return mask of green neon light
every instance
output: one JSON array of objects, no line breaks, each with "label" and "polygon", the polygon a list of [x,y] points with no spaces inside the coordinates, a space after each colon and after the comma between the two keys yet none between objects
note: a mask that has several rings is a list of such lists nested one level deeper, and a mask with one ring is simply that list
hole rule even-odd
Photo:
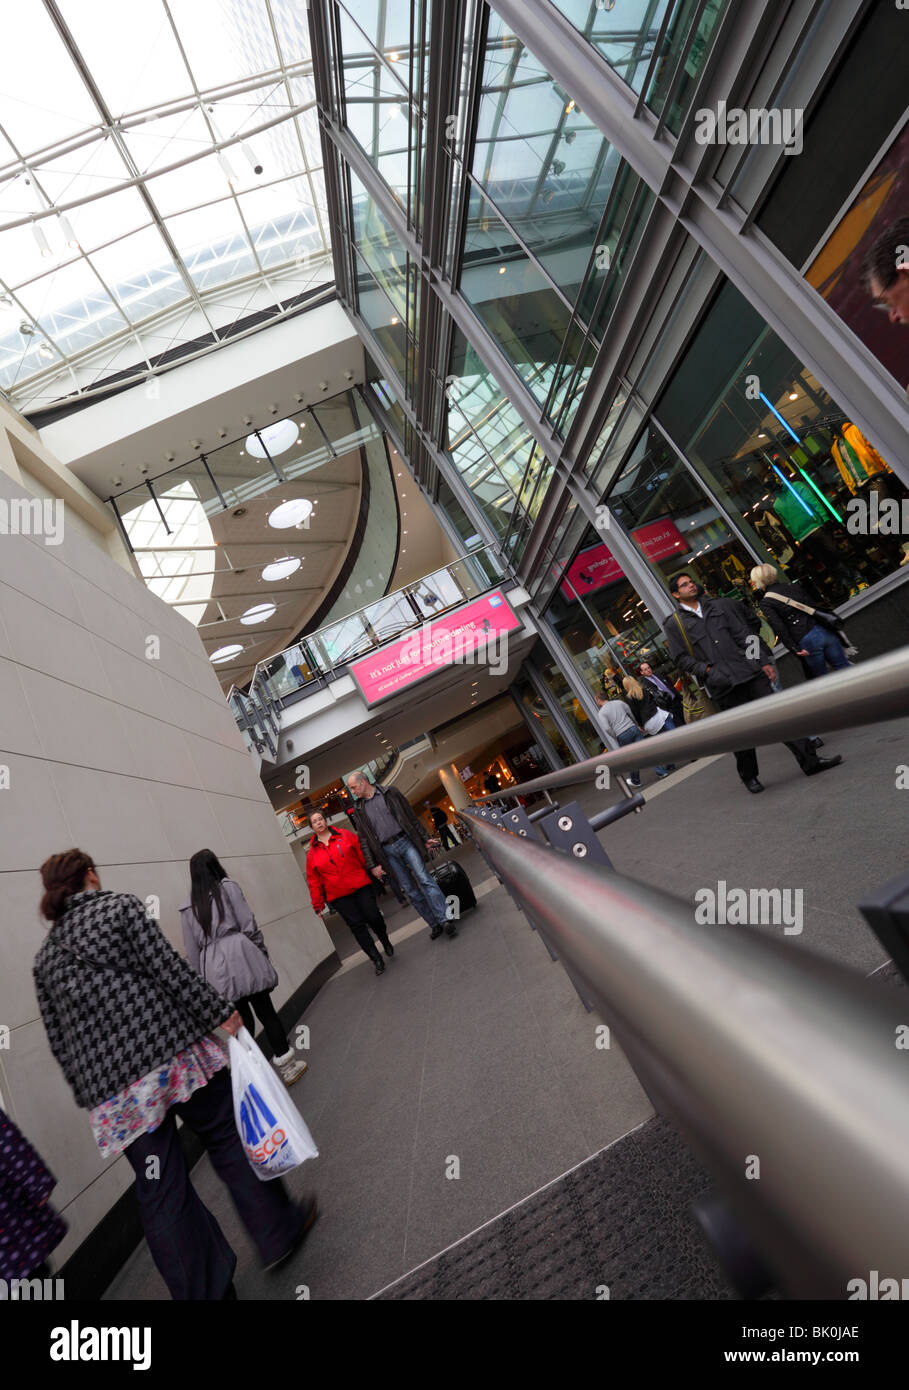
[{"label": "green neon light", "polygon": [[839,523],[843,525],[843,519],[832,506],[820,491],[811,479],[797,463],[796,465],[798,471],[804,479],[814,491],[825,506]]}]

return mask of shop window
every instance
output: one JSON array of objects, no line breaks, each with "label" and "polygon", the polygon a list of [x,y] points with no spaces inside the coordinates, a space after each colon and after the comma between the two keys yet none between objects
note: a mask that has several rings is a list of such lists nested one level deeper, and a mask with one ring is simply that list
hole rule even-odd
[{"label": "shop window", "polygon": [[[710,399],[686,360],[655,411],[672,434],[712,494],[720,500],[756,551],[827,604],[838,604],[890,574],[905,560],[904,538],[888,534],[879,519],[884,498],[902,502],[909,492],[817,380],[770,330],[763,326],[746,354],[728,356],[724,328],[740,312],[753,321],[755,316],[735,289],[726,285],[691,349],[694,360],[703,364],[712,356],[735,363],[722,390]],[[712,393],[716,372],[707,370],[707,389]]]},{"label": "shop window", "polygon": [[586,756],[593,756],[602,751],[603,745],[602,735],[590,717],[559,667],[545,649],[534,653],[534,664],[554,699],[559,704],[566,719],[585,749]]}]

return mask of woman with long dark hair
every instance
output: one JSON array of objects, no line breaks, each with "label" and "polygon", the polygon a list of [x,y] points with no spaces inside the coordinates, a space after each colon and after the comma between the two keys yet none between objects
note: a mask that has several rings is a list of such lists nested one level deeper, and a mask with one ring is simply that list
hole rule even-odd
[{"label": "woman with long dark hair", "polygon": [[253,1009],[274,1052],[274,1063],[286,1084],[290,1085],[307,1071],[307,1062],[296,1058],[269,995],[278,983],[278,976],[269,958],[264,939],[240,886],[230,878],[212,851],[206,848],[194,854],[190,860],[191,894],[180,910],[187,957],[191,965],[219,992],[233,1000],[248,1032],[254,1035]]},{"label": "woman with long dark hair", "polygon": [[217,992],[175,951],[136,895],[104,891],[91,856],[74,849],[50,857],[40,868],[44,890],[39,911],[52,924],[32,966],[37,998],[51,1048],[80,1107],[88,1110],[93,1133],[103,1158],[123,1153],[135,1171],[137,1199],[150,1252],[174,1300],[217,1300],[237,1297],[232,1282],[236,1259],[217,1222],[192,1187],[177,1133],[177,1115],[200,1137],[267,1269],[275,1267],[293,1255],[317,1216],[314,1198],[295,1206],[279,1179],[260,1182],[247,1159],[235,1124],[226,1049],[213,1032],[219,1026],[233,1036],[243,1023],[230,1000]]}]

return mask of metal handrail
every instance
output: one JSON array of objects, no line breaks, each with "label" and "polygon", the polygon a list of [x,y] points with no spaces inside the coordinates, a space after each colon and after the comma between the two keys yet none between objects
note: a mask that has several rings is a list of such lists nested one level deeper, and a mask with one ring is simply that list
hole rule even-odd
[{"label": "metal handrail", "polygon": [[[901,1216],[909,1203],[909,1088],[902,1054],[894,1045],[906,1015],[901,993],[876,987],[845,967],[757,930],[698,925],[690,906],[655,889],[487,823],[478,812],[460,811],[482,852],[551,948],[608,1023],[657,1109],[673,1121],[720,1184],[782,1288],[793,1297],[845,1299],[848,1280],[868,1276],[872,1268],[899,1276],[909,1265],[909,1230]],[[746,1177],[746,1166],[759,1159],[759,1181]]]},{"label": "metal handrail", "polygon": [[[617,771],[730,752],[909,716],[909,645],[848,670],[834,672],[791,689],[715,715],[667,733],[658,734],[615,751],[609,751],[511,788],[523,794],[579,783],[595,776],[598,767]],[[478,802],[495,801],[496,794],[474,798]]]}]

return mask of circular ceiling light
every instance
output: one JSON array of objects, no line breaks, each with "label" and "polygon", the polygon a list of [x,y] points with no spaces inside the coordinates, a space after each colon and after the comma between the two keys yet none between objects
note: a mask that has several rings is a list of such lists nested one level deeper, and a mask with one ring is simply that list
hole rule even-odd
[{"label": "circular ceiling light", "polygon": [[240,622],[245,625],[252,625],[268,620],[276,611],[276,604],[269,602],[251,607],[241,615]]},{"label": "circular ceiling light", "polygon": [[301,559],[293,557],[284,557],[264,566],[261,576],[264,580],[271,582],[280,580],[296,572],[301,567]]},{"label": "circular ceiling light", "polygon": [[240,653],[244,650],[242,644],[232,644],[220,648],[210,656],[210,662],[217,664],[228,661]]},{"label": "circular ceiling light", "polygon": [[283,502],[270,513],[268,517],[269,526],[280,529],[287,528],[305,523],[313,511],[313,503],[304,497]]},{"label": "circular ceiling light", "polygon": [[299,426],[294,420],[283,419],[265,427],[257,433],[249,434],[246,440],[246,446],[250,454],[258,458],[265,458],[269,455],[281,454],[291,448],[298,438]]}]

